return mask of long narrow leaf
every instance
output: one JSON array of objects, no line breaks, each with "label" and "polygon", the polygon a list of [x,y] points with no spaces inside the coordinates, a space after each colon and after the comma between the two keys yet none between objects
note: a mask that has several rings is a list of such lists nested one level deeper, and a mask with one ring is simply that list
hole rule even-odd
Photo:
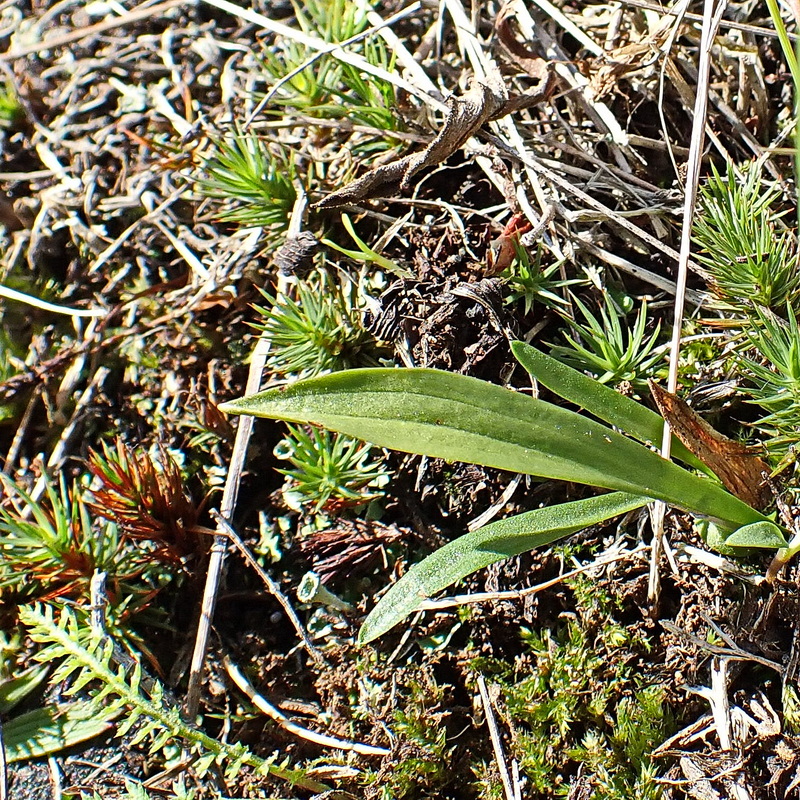
[{"label": "long narrow leaf", "polygon": [[[524,342],[516,341],[510,345],[514,356],[528,373],[548,389],[560,397],[585,409],[591,414],[623,431],[641,442],[654,444],[661,443],[664,421],[662,417],[650,409],[549,356]],[[672,451],[674,456],[683,462],[707,472],[708,468],[699,461],[674,435],[672,441]]]},{"label": "long narrow leaf", "polygon": [[645,505],[649,498],[621,493],[613,493],[532,511],[490,524],[450,542],[417,564],[392,587],[368,616],[359,633],[359,642],[363,644],[379,637],[418,609],[423,601],[468,575],[498,561],[550,543],[581,529]]},{"label": "long narrow leaf", "polygon": [[690,473],[613,430],[576,413],[470,377],[431,369],[360,369],[313,378],[224,404],[224,411],[320,425],[391,449],[483,465],[554,479],[571,481],[658,499],[698,515],[712,517],[732,529],[766,518],[715,484]]},{"label": "long narrow leaf", "polygon": [[12,719],[4,724],[3,729],[6,751],[6,758],[9,763],[47,756],[95,737],[108,731],[112,726],[111,721],[117,714],[104,712],[84,702],[76,702],[63,705],[38,708]]}]

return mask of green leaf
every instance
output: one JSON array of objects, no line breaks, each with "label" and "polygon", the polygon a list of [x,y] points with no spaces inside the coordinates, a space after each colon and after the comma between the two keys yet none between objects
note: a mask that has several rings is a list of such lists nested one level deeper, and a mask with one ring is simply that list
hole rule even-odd
[{"label": "green leaf", "polygon": [[302,381],[224,404],[223,411],[319,425],[395,450],[479,464],[537,476],[581,483],[662,500],[692,513],[721,520],[729,529],[767,519],[716,484],[692,474],[605,426],[576,413],[470,377],[431,369],[363,369],[346,371]]},{"label": "green leaf", "polygon": [[111,728],[110,718],[102,713],[94,704],[77,702],[46,708],[40,708],[14,718],[3,724],[3,731],[7,761],[11,763],[33,758],[40,758],[73,746],[106,732]]},{"label": "green leaf", "polygon": [[500,560],[526,552],[536,547],[548,544],[586,527],[645,505],[649,498],[621,493],[612,493],[596,497],[532,511],[490,524],[460,537],[444,546],[413,567],[392,587],[368,616],[359,633],[359,642],[363,644],[376,639],[414,612],[424,600],[470,574]]},{"label": "green leaf", "polygon": [[789,546],[780,528],[775,523],[768,521],[759,521],[739,528],[724,539],[724,544],[729,547],[739,547],[773,549],[785,548]]},{"label": "green leaf", "polygon": [[0,684],[0,713],[6,714],[17,704],[41,684],[46,677],[49,669],[46,665],[31,667],[16,677],[7,679]]},{"label": "green leaf", "polygon": [[[526,371],[548,389],[564,399],[588,410],[591,414],[623,431],[643,443],[656,445],[661,443],[665,419],[643,405],[521,341],[511,342],[511,349],[516,359]],[[672,436],[672,454],[683,462],[707,472],[708,468],[693,455],[677,438]]]}]

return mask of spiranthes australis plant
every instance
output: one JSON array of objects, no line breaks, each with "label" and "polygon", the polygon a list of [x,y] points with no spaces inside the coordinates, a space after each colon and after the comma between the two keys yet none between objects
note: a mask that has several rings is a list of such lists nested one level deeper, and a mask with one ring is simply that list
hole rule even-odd
[{"label": "spiranthes australis plant", "polygon": [[600,318],[595,317],[582,302],[575,297],[575,301],[585,321],[585,325],[565,317],[574,335],[564,333],[568,346],[559,345],[551,347],[551,355],[578,370],[585,370],[594,374],[600,383],[617,384],[628,381],[636,392],[647,391],[647,379],[652,376],[663,355],[662,348],[656,348],[661,324],[656,325],[652,333],[647,337],[647,302],[643,301],[635,320],[633,327],[623,326],[621,321],[625,315],[617,307],[610,295],[606,295],[605,304],[600,310]]},{"label": "spiranthes australis plant", "polygon": [[740,310],[751,308],[753,304],[764,306],[780,314],[787,303],[796,300],[800,287],[800,273],[797,269],[797,242],[795,234],[789,231],[777,231],[781,214],[773,209],[781,194],[779,187],[764,185],[761,179],[760,164],[756,163],[735,170],[731,164],[725,177],[715,170],[700,193],[700,212],[694,226],[693,237],[701,249],[696,258],[710,270],[716,291],[722,300]]},{"label": "spiranthes australis plant", "polygon": [[338,283],[323,269],[311,274],[307,280],[298,282],[296,300],[284,294],[274,298],[264,294],[270,306],[254,306],[263,318],[255,325],[272,344],[267,365],[272,371],[282,376],[300,378],[356,367],[377,366],[380,349],[371,334],[365,329],[362,321],[364,305],[355,283],[347,278]]},{"label": "spiranthes australis plant", "polygon": [[208,540],[198,522],[201,510],[186,494],[179,467],[164,449],[160,449],[158,463],[145,451],[134,451],[118,440],[115,450],[104,444],[102,453],[91,452],[89,468],[98,485],[91,490],[92,498],[87,504],[95,514],[115,522],[123,536],[131,539],[150,542],[153,546],[153,557],[166,563],[177,564],[184,558],[201,552]]},{"label": "spiranthes australis plant", "polygon": [[388,482],[389,474],[381,459],[373,457],[374,447],[344,435],[317,428],[305,428],[288,424],[288,434],[276,448],[275,453],[278,458],[290,462],[292,468],[278,470],[290,480],[284,495],[290,503],[295,497],[302,502],[313,503],[316,509],[336,510],[345,507],[360,506],[382,495],[381,488]]},{"label": "spiranthes australis plant", "polygon": [[197,182],[198,189],[205,196],[226,202],[219,215],[220,219],[247,227],[259,227],[284,230],[287,226],[296,197],[294,164],[282,152],[254,134],[235,133],[228,138],[217,140],[213,145],[213,154],[205,159],[201,167],[202,175]]}]

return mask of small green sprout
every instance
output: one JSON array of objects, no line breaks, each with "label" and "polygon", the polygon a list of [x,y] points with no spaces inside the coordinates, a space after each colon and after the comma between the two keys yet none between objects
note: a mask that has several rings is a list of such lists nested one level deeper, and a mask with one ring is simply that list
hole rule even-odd
[{"label": "small green sprout", "polygon": [[587,324],[582,324],[565,317],[575,335],[563,334],[570,346],[553,346],[550,354],[577,370],[585,370],[595,375],[600,383],[617,384],[628,381],[636,392],[646,391],[648,378],[652,377],[657,366],[663,360],[663,348],[656,348],[661,324],[657,324],[651,335],[646,338],[647,318],[647,304],[644,300],[632,328],[622,326],[621,320],[625,315],[617,307],[613,300],[607,294],[604,308],[600,309],[600,320],[576,297],[575,301]]},{"label": "small green sprout", "polygon": [[313,503],[316,510],[364,505],[382,495],[382,488],[388,482],[389,474],[381,459],[375,457],[373,448],[369,445],[346,436],[317,428],[305,429],[301,427],[288,425],[288,434],[276,447],[275,454],[279,459],[289,461],[293,468],[278,470],[289,479],[284,495],[292,506],[305,503]]},{"label": "small green sprout", "polygon": [[374,265],[381,269],[401,277],[411,277],[411,273],[375,251],[371,248],[358,236],[348,215],[343,213],[341,216],[342,224],[357,246],[359,250],[348,250],[328,239],[321,239],[322,243],[359,263],[367,265]]},{"label": "small green sprout", "polygon": [[529,314],[536,301],[550,308],[564,307],[568,302],[558,290],[586,282],[580,279],[566,279],[559,277],[564,261],[558,261],[547,266],[542,265],[542,247],[537,247],[534,255],[519,243],[514,241],[515,257],[510,265],[504,269],[500,276],[505,279],[510,290],[509,303],[522,301],[525,315]]},{"label": "small green sprout", "polygon": [[263,319],[255,325],[271,343],[271,352],[267,365],[277,375],[301,378],[360,366],[377,366],[380,349],[371,334],[365,330],[362,319],[365,300],[359,296],[358,286],[349,278],[337,283],[325,270],[319,270],[297,284],[297,299],[282,294],[275,298],[265,295],[270,307],[254,306]]}]

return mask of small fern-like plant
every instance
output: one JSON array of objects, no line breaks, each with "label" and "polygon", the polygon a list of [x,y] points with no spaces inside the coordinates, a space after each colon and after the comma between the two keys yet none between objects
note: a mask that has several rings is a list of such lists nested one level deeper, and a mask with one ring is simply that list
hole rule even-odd
[{"label": "small fern-like plant", "polygon": [[[126,780],[125,785],[126,794],[118,796],[118,800],[156,800],[156,796],[148,792],[142,784]],[[197,794],[194,789],[187,788],[183,779],[179,777],[170,788],[172,800],[196,800]],[[105,800],[95,791],[91,800]],[[163,797],[162,791],[159,791],[157,797]],[[89,798],[86,794],[82,798]]]},{"label": "small fern-like plant", "polygon": [[153,752],[176,740],[181,740],[196,758],[192,767],[201,776],[215,765],[219,766],[230,781],[247,765],[259,774],[280,777],[297,786],[315,791],[324,791],[327,787],[305,777],[302,771],[292,770],[274,763],[274,758],[261,759],[241,744],[218,741],[182,719],[179,709],[167,703],[164,690],[159,682],[145,677],[138,662],[129,666],[122,664],[112,638],[96,636],[88,626],[82,623],[73,610],[64,607],[57,616],[52,607],[42,604],[22,608],[19,615],[23,623],[28,626],[31,639],[41,647],[34,656],[38,661],[55,665],[51,681],[68,686],[66,693],[72,696],[88,693],[91,702],[108,717],[117,712],[123,717],[117,728],[118,737],[132,733],[129,746],[148,741]]}]

